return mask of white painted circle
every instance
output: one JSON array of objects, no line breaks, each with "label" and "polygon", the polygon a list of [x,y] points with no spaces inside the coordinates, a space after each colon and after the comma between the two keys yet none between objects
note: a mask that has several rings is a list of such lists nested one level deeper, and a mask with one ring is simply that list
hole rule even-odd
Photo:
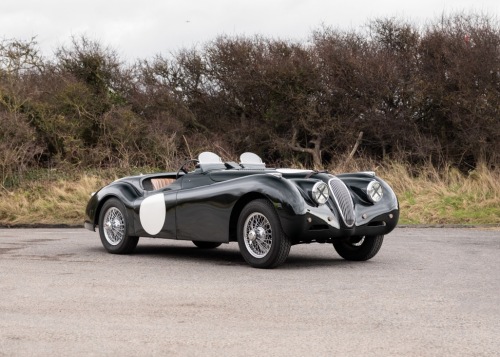
[{"label": "white painted circle", "polygon": [[165,220],[166,214],[166,210],[163,192],[159,194],[156,194],[146,198],[141,204],[139,213],[141,225],[146,232],[151,235],[155,235],[159,233],[163,227]]}]

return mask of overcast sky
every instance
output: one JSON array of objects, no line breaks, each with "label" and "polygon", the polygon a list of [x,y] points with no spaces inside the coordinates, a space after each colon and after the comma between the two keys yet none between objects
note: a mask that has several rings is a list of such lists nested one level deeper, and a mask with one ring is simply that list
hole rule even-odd
[{"label": "overcast sky", "polygon": [[257,0],[246,1],[228,0],[141,0],[1,0],[0,15],[0,39],[20,39],[27,40],[34,36],[44,54],[50,56],[56,48],[69,42],[72,36],[85,35],[117,50],[124,60],[132,61],[138,58],[149,58],[158,53],[166,54],[185,47],[200,45],[221,35],[248,35],[261,34],[266,36],[298,40],[306,40],[313,30],[319,28],[322,24],[347,30],[360,28],[372,19],[383,17],[396,17],[420,24],[437,19],[440,15],[462,11],[488,14],[500,18],[500,0],[350,0],[346,1],[330,0]]}]

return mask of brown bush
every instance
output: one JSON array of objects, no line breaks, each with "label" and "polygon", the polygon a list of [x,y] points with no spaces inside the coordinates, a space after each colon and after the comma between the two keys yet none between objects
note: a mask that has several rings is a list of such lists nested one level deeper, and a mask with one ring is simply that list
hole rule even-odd
[{"label": "brown bush", "polygon": [[37,160],[42,151],[41,147],[37,142],[35,131],[29,126],[25,117],[18,114],[0,111],[0,122],[2,130],[0,130],[0,182],[2,186],[9,184],[21,177],[25,174],[27,170],[36,166]]},{"label": "brown bush", "polygon": [[34,167],[75,167],[79,169],[99,167],[114,167],[126,169],[137,166],[149,166],[173,169],[186,157],[194,155],[201,150],[215,150],[233,160],[243,151],[256,151],[269,163],[301,162],[305,166],[319,167],[342,162],[358,140],[358,153],[365,157],[380,161],[396,158],[417,166],[431,162],[435,165],[453,165],[466,171],[477,166],[495,167],[500,160],[500,29],[497,22],[486,16],[460,14],[442,18],[421,30],[409,23],[390,18],[371,21],[366,32],[345,32],[325,27],[315,30],[307,43],[260,37],[219,37],[200,48],[182,49],[176,53],[139,60],[133,65],[122,63],[116,51],[85,37],[73,38],[71,45],[57,50],[55,60],[49,61],[39,56],[36,41],[0,40],[0,118],[2,126],[0,137],[2,182]]}]

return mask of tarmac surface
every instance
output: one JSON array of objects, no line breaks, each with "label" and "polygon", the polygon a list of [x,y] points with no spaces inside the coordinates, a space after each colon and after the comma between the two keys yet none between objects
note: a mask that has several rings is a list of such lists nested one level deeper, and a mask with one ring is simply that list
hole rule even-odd
[{"label": "tarmac surface", "polygon": [[0,356],[222,356],[500,356],[500,231],[491,229],[398,228],[386,238],[379,254],[368,262],[346,262],[338,256],[331,245],[319,244],[293,246],[289,257],[283,266],[273,270],[260,270],[249,267],[240,256],[236,242],[213,250],[201,250],[191,243],[168,240],[141,239],[134,255],[125,256],[112,255],[105,252],[96,233],[80,229],[0,229]]}]

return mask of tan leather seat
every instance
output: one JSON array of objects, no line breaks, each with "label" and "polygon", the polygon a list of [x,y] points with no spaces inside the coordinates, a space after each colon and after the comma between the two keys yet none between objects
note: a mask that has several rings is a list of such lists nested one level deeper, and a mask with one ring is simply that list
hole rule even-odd
[{"label": "tan leather seat", "polygon": [[155,191],[165,187],[169,185],[175,181],[175,179],[165,178],[153,178],[152,180],[151,178],[151,183]]}]

